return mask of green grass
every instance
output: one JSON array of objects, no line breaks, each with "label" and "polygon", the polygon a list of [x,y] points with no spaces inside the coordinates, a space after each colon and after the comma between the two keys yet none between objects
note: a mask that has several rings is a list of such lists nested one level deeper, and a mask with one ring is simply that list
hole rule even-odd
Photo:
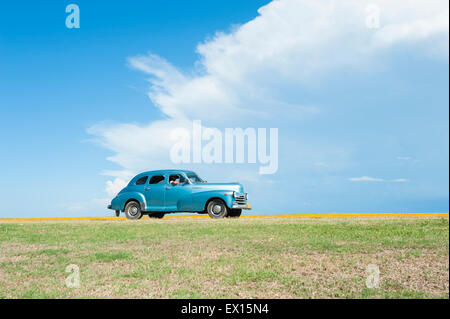
[{"label": "green grass", "polygon": [[[5,298],[166,298],[430,298],[449,298],[449,218],[386,218],[334,219],[279,218],[241,219],[228,220],[197,219],[193,220],[156,220],[144,219],[136,221],[6,222],[0,224],[0,297]],[[67,288],[64,281],[68,275],[65,271],[68,264],[76,264],[80,270],[80,288]],[[380,288],[366,288],[367,267],[371,263],[380,268]]]},{"label": "green grass", "polygon": [[96,261],[111,262],[116,260],[125,259],[131,259],[133,255],[129,252],[125,251],[121,251],[119,252],[98,252],[94,253],[90,259],[92,261]]}]

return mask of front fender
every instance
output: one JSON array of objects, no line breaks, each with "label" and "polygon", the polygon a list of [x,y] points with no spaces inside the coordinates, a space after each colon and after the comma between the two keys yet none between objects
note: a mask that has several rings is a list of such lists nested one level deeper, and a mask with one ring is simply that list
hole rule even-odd
[{"label": "front fender", "polygon": [[126,192],[120,194],[112,200],[111,205],[111,209],[116,210],[124,211],[125,206],[128,201],[131,200],[135,200],[139,202],[142,211],[146,211],[146,202],[145,198],[142,193],[136,192]]},{"label": "front fender", "polygon": [[192,200],[193,210],[196,211],[203,211],[205,208],[207,201],[212,198],[221,198],[230,209],[232,207],[233,199],[233,191],[227,190],[214,190],[212,191],[206,191],[194,193],[192,195]]}]

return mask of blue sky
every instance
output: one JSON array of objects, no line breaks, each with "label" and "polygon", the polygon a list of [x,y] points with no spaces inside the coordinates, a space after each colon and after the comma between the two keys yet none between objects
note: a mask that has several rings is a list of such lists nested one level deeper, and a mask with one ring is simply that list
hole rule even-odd
[{"label": "blue sky", "polygon": [[[155,128],[155,120],[169,127],[181,121],[201,120],[204,125],[217,128],[232,127],[279,128],[279,168],[274,175],[259,175],[254,164],[203,164],[187,165],[209,181],[240,180],[249,192],[255,213],[393,212],[449,212],[448,88],[448,1],[431,1],[423,11],[419,2],[415,9],[384,1],[373,1],[380,6],[380,27],[373,29],[365,27],[365,4],[356,1],[341,5],[325,0],[323,6],[311,6],[302,1],[285,0],[267,5],[270,1],[128,1],[126,5],[107,1],[49,1],[34,3],[17,1],[4,4],[0,13],[0,58],[1,158],[0,199],[4,206],[0,217],[89,216],[111,215],[104,207],[114,188],[127,179],[129,173],[175,166],[167,160],[167,150],[153,143],[167,132]],[[81,29],[67,29],[65,6],[75,2],[80,8]],[[135,150],[119,137],[128,135],[131,129],[141,148]],[[259,111],[261,116],[247,115]],[[183,116],[172,115],[174,110]]]}]

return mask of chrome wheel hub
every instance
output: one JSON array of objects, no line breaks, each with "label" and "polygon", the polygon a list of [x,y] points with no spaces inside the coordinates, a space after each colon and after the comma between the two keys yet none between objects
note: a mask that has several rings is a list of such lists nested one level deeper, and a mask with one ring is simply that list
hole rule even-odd
[{"label": "chrome wheel hub", "polygon": [[130,215],[134,215],[133,216],[137,214],[138,212],[138,208],[134,206],[130,208],[129,211]]},{"label": "chrome wheel hub", "polygon": [[212,207],[212,212],[217,215],[218,214],[220,214],[222,210],[222,206],[217,204]]}]

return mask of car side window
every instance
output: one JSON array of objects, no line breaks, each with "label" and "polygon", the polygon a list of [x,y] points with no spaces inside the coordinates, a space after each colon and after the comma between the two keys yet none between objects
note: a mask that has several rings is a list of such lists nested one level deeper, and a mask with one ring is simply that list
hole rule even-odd
[{"label": "car side window", "polygon": [[181,184],[186,182],[186,180],[183,176],[178,174],[174,174],[169,176],[169,184],[176,185]]},{"label": "car side window", "polygon": [[164,176],[162,175],[154,175],[156,176],[152,176],[149,182],[149,184],[162,184],[164,180]]},{"label": "car side window", "polygon": [[144,176],[144,177],[139,178],[136,182],[135,184],[137,185],[141,185],[145,184],[148,178],[148,176]]}]

